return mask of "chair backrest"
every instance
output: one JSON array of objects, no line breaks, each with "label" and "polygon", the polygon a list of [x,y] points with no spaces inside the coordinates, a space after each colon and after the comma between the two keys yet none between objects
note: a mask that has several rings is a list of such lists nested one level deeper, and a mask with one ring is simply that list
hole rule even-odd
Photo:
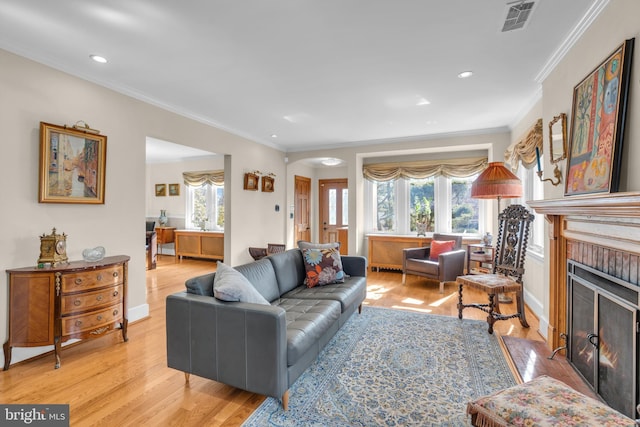
[{"label": "chair backrest", "polygon": [[267,252],[269,255],[277,253],[280,253],[285,251],[286,245],[284,244],[278,244],[268,243],[267,248]]},{"label": "chair backrest", "polygon": [[434,233],[432,239],[433,240],[443,241],[447,241],[452,240],[456,242],[454,246],[453,250],[461,249],[462,245],[462,236],[458,235],[453,235],[437,233]]},{"label": "chair backrest", "polygon": [[494,264],[493,265],[493,273],[499,273],[509,276],[519,283],[522,283],[522,277],[524,273],[524,264],[529,235],[530,226],[534,219],[534,215],[527,210],[523,205],[509,205],[498,217],[499,221],[499,230],[496,244]]},{"label": "chair backrest", "polygon": [[155,221],[146,221],[146,231],[149,232],[154,231],[155,227]]}]

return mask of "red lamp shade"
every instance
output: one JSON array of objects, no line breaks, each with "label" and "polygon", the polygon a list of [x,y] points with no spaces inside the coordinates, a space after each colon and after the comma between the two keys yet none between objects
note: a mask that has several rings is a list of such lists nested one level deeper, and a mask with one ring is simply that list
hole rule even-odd
[{"label": "red lamp shade", "polygon": [[523,196],[522,184],[519,178],[504,166],[503,162],[490,162],[487,167],[472,184],[471,193],[471,198],[489,199],[514,198]]}]

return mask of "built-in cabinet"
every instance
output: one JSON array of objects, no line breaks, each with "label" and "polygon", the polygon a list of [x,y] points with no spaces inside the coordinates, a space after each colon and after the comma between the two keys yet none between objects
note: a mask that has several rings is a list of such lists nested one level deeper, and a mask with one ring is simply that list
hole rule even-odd
[{"label": "built-in cabinet", "polygon": [[175,230],[175,246],[176,256],[180,258],[184,256],[194,257],[198,258],[215,259],[224,260],[224,232],[187,230]]},{"label": "built-in cabinet", "polygon": [[[368,262],[371,269],[381,269],[402,270],[402,259],[403,249],[429,246],[432,240],[432,237],[420,236],[409,236],[387,235],[372,234],[367,235],[368,243]],[[476,244],[480,242],[480,238],[463,239],[463,245]]]},{"label": "built-in cabinet", "polygon": [[72,338],[84,339],[100,337],[120,326],[123,340],[127,341],[127,321],[126,304],[128,266],[129,256],[110,256],[96,262],[75,261],[55,267],[27,267],[7,270],[9,287],[9,336],[3,347],[5,360],[4,371],[10,367],[12,347],[30,347],[54,345],[55,360],[55,369],[60,367],[61,344]]}]

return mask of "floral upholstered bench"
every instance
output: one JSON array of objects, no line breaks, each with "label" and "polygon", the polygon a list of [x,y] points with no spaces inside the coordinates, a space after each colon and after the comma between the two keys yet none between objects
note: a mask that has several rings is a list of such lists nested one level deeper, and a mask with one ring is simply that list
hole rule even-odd
[{"label": "floral upholstered bench", "polygon": [[473,427],[539,426],[602,426],[615,427],[622,426],[637,427],[635,421],[619,413],[605,404],[574,390],[562,382],[547,376],[540,376],[529,382],[514,386],[468,403],[467,414],[471,415]]}]

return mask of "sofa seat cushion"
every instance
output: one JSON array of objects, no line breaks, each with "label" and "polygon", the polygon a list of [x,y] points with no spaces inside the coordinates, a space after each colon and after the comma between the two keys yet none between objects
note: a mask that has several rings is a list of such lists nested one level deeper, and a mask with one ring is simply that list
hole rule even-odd
[{"label": "sofa seat cushion", "polygon": [[271,305],[276,305],[284,309],[286,313],[287,355],[287,365],[291,366],[297,363],[304,354],[314,345],[319,345],[320,338],[337,322],[340,316],[340,305],[337,301],[325,300],[318,300],[285,298],[275,302]]},{"label": "sofa seat cushion", "polygon": [[347,277],[344,283],[332,284],[319,287],[309,288],[305,286],[300,286],[282,296],[282,298],[311,299],[315,299],[332,300],[340,302],[341,306],[341,312],[345,311],[350,307],[354,305],[359,305],[366,295],[366,277]]},{"label": "sofa seat cushion", "polygon": [[437,261],[432,261],[424,259],[418,259],[410,258],[406,260],[406,270],[411,271],[415,271],[429,274],[437,276],[439,269],[439,265]]}]

